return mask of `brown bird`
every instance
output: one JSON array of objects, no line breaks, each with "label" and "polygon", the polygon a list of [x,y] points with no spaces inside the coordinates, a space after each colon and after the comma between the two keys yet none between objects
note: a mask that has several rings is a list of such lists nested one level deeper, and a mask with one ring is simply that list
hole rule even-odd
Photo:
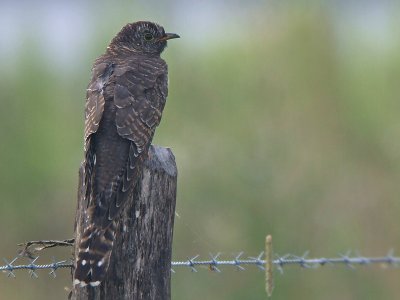
[{"label": "brown bird", "polygon": [[116,231],[116,222],[123,206],[129,199],[142,171],[142,166],[155,131],[160,122],[168,91],[168,80],[167,65],[160,55],[167,46],[167,40],[180,37],[176,34],[166,33],[160,25],[150,22],[142,21],[128,24],[113,38],[105,53],[95,61],[92,71],[92,79],[88,85],[85,112],[84,148],[85,156],[83,163],[83,194],[89,204],[88,208],[89,224],[85,229],[80,244],[74,274],[74,284],[97,286],[106,277]]}]

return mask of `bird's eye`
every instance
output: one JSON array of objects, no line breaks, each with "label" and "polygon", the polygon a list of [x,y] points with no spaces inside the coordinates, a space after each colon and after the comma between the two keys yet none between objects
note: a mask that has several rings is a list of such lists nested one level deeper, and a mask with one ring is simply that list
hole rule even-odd
[{"label": "bird's eye", "polygon": [[154,36],[153,38],[153,34],[149,33],[145,33],[144,35],[144,39],[147,41],[149,41],[153,40]]}]

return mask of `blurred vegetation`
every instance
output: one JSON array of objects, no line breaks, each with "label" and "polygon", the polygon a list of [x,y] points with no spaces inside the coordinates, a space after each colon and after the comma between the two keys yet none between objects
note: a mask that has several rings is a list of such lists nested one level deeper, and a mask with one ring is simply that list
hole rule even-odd
[{"label": "blurred vegetation", "polygon": [[[351,25],[340,36],[330,11],[318,7],[289,10],[286,5],[276,9],[270,15],[261,4],[246,25],[241,26],[235,39],[215,37],[202,47],[194,46],[190,36],[171,42],[164,56],[169,63],[170,77],[170,92],[162,123],[153,143],[173,148],[179,169],[179,186],[173,257],[178,259],[222,251],[227,257],[242,251],[251,256],[262,251],[265,234],[273,234],[275,252],[300,254],[309,249],[312,256],[334,256],[349,249],[358,249],[365,255],[383,255],[392,247],[400,252],[400,201],[400,101],[400,39],[390,40],[390,47],[374,48]],[[82,156],[83,109],[85,92],[93,59],[103,51],[107,42],[115,32],[108,28],[106,33],[96,32],[91,48],[85,49],[67,74],[48,63],[38,44],[26,37],[28,46],[20,49],[17,64],[0,70],[0,224],[1,232],[0,257],[13,258],[16,243],[31,239],[68,238],[72,236],[76,196],[77,172]],[[325,267],[316,271],[288,268],[283,276],[276,274],[274,299],[395,299],[400,293],[398,269],[388,270],[371,267],[354,271],[342,268]],[[202,270],[197,273],[179,269],[173,276],[172,299],[265,299],[263,272],[249,267],[244,273],[230,269],[218,274]],[[30,280],[26,274],[17,273],[17,279],[0,278],[0,299],[65,299],[70,280],[68,271],[62,270],[55,281],[40,271],[38,280]],[[58,258],[70,257],[69,250],[51,251]],[[235,20],[227,20],[227,27],[234,25]]]}]

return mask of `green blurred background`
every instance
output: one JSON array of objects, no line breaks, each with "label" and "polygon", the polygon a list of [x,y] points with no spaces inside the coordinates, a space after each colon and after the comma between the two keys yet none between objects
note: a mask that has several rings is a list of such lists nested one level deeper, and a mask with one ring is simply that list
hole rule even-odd
[{"label": "green blurred background", "polygon": [[[194,1],[57,1],[1,1],[0,6],[0,258],[12,259],[16,253],[16,244],[27,240],[71,238],[73,231],[78,169],[83,153],[83,112],[85,93],[93,60],[102,53],[112,37],[127,22],[144,19],[157,21],[169,31],[179,33],[182,38],[171,42],[164,55],[169,64],[170,92],[162,123],[153,142],[173,149],[179,169],[177,209],[174,238],[174,260],[180,260],[199,254],[206,259],[210,253],[223,252],[222,257],[231,258],[241,250],[248,256],[257,255],[263,248],[265,234],[273,234],[275,253],[300,255],[308,249],[311,256],[335,256],[352,248],[367,256],[385,255],[390,248],[400,251],[400,100],[400,6],[388,1],[233,1],[212,0]],[[327,266],[316,270],[287,267],[283,275],[276,273],[273,299],[398,299],[400,295],[400,270],[377,266],[351,269]],[[199,268],[199,273],[191,273],[189,269],[177,269],[172,278],[172,299],[266,299],[263,272],[251,266],[242,273],[226,266],[221,274]],[[69,271],[60,269],[55,280],[40,270],[38,279],[32,279],[24,272],[18,270],[16,279],[0,276],[0,299],[66,299],[71,283]],[[54,256],[59,259],[72,257],[69,249],[47,250],[38,261],[44,263]]]}]

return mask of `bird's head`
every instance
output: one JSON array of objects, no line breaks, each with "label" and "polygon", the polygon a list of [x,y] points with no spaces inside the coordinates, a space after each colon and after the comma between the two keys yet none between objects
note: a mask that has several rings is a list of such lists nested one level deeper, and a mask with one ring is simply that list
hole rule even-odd
[{"label": "bird's head", "polygon": [[165,33],[164,28],[158,24],[146,21],[138,21],[140,22],[131,23],[127,24],[114,38],[111,42],[110,47],[108,47],[112,49],[117,48],[121,48],[129,50],[136,52],[144,53],[159,54],[166,48],[167,44],[167,40],[175,38],[179,38],[179,35],[172,33]]}]

